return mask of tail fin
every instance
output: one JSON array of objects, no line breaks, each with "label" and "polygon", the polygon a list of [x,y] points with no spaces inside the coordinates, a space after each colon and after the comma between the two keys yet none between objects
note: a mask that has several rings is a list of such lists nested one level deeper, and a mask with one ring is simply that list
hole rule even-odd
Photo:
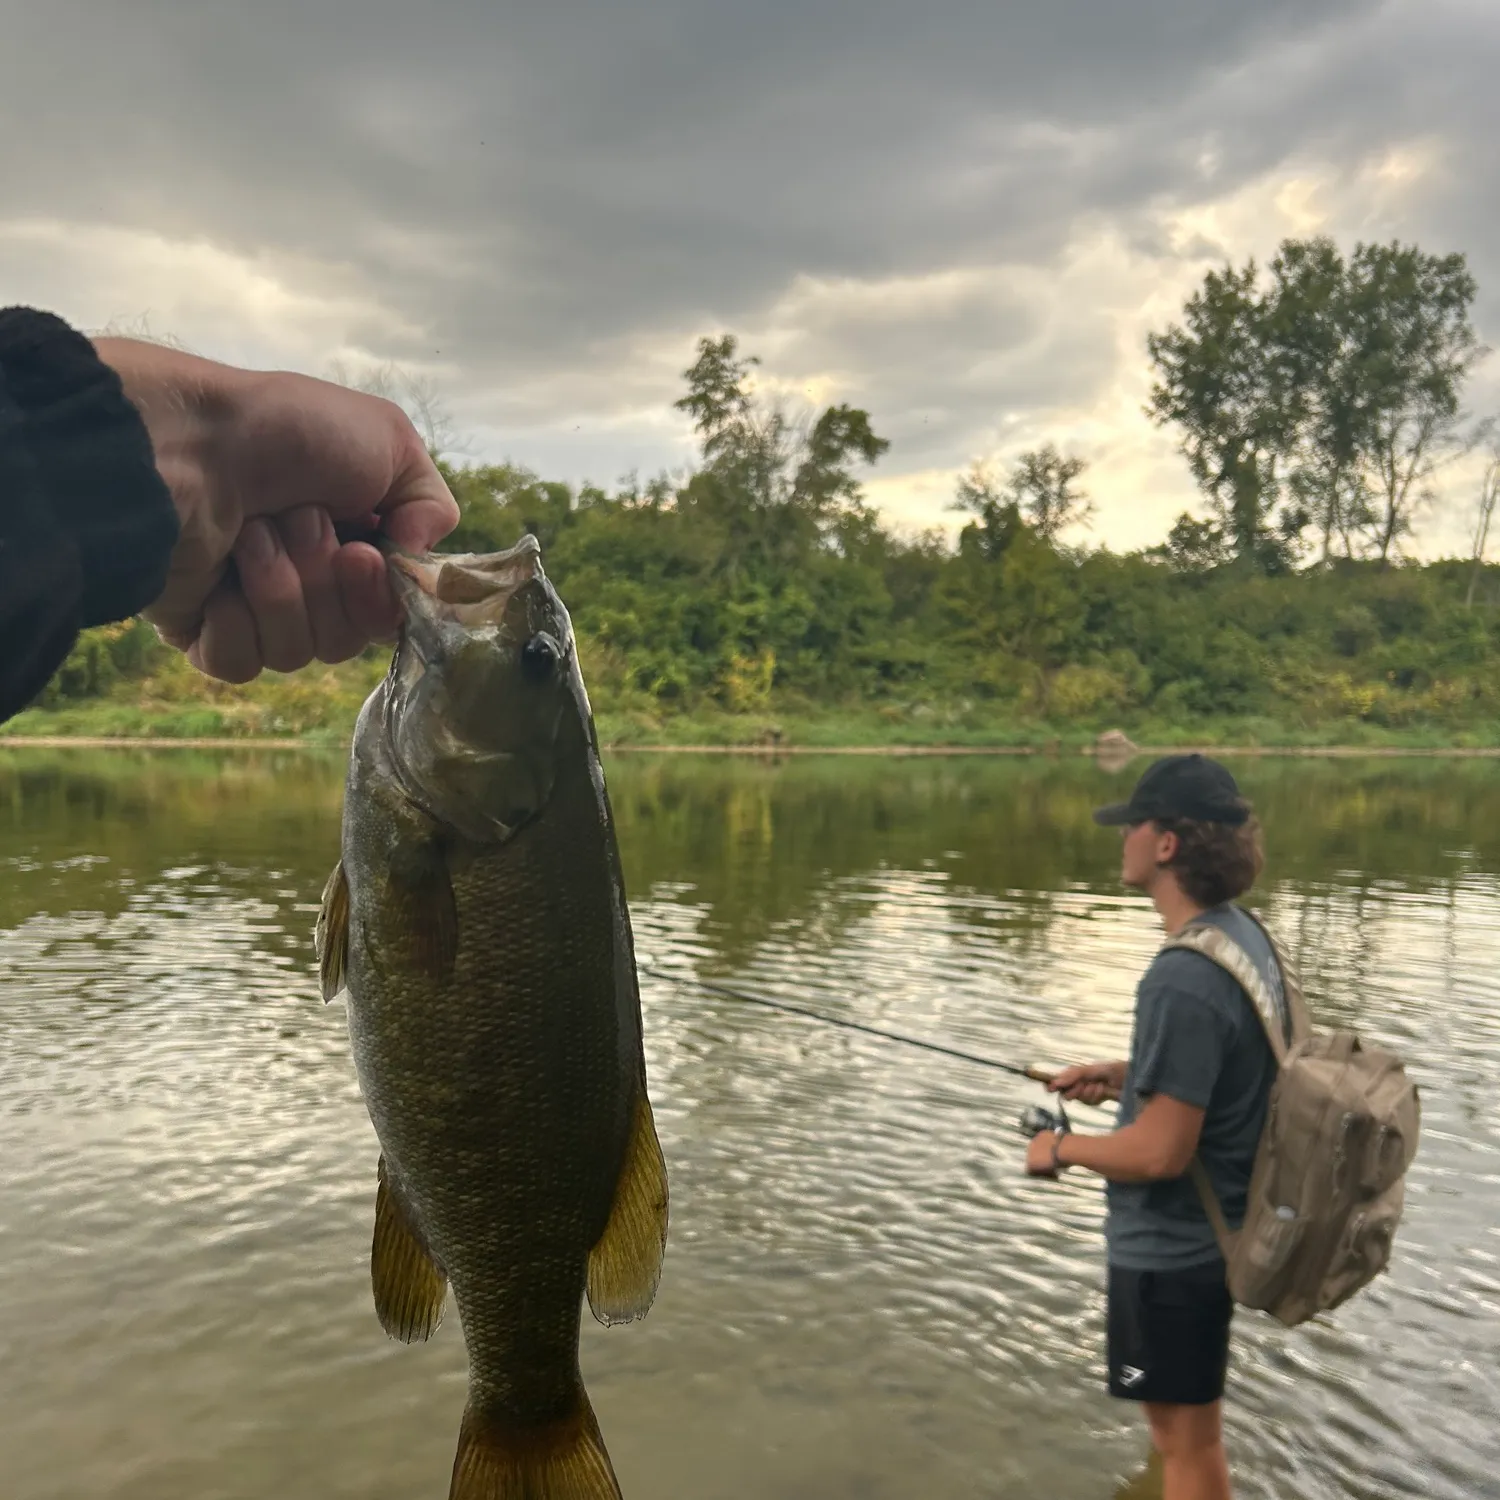
[{"label": "tail fin", "polygon": [[591,1407],[580,1383],[576,1410],[559,1420],[540,1428],[518,1429],[489,1422],[471,1406],[464,1413],[448,1500],[621,1500],[621,1493]]}]

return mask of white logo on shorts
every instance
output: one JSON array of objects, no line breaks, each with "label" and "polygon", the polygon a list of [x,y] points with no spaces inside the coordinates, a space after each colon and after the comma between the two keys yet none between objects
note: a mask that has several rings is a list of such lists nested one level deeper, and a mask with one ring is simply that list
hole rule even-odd
[{"label": "white logo on shorts", "polygon": [[1146,1378],[1147,1372],[1142,1369],[1128,1365],[1120,1367],[1119,1377],[1121,1384],[1128,1388],[1133,1388]]}]

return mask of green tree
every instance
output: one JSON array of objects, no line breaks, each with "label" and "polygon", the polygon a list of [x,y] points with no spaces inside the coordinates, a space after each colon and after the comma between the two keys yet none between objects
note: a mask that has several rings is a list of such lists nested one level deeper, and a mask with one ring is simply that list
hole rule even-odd
[{"label": "green tree", "polygon": [[1186,305],[1182,324],[1148,336],[1148,352],[1158,374],[1147,412],[1158,425],[1177,424],[1183,452],[1212,509],[1211,524],[1223,547],[1239,561],[1270,571],[1287,564],[1289,531],[1295,535],[1296,524],[1278,523],[1287,463],[1294,449],[1302,413],[1302,389],[1295,363],[1288,360],[1272,307],[1260,289],[1254,261],[1241,268],[1211,272]]},{"label": "green tree", "polygon": [[1473,564],[1465,599],[1465,609],[1472,607],[1477,586],[1482,571],[1492,523],[1496,509],[1500,504],[1500,440],[1496,440],[1484,470],[1479,491],[1472,551]]},{"label": "green tree", "polygon": [[865,507],[855,465],[874,465],[890,446],[874,432],[867,412],[847,405],[831,406],[806,423],[795,423],[781,406],[756,399],[748,383],[757,358],[741,356],[733,334],[699,340],[697,361],[683,373],[689,390],[674,406],[692,417],[701,442],[702,466],[679,494],[678,503],[722,528],[725,539],[724,569],[733,575],[756,563],[785,567],[823,547],[857,545],[874,521]]},{"label": "green tree", "polygon": [[976,519],[962,529],[959,539],[960,553],[972,552],[991,562],[998,562],[1025,524],[1015,496],[998,483],[989,464],[977,460],[958,480],[952,508],[972,515]]},{"label": "green tree", "polygon": [[1211,536],[1189,536],[1199,554],[1219,549],[1270,572],[1289,565],[1309,524],[1320,539],[1322,560],[1366,554],[1387,565],[1432,494],[1431,479],[1462,446],[1461,389],[1483,351],[1469,318],[1476,287],[1462,255],[1432,256],[1413,246],[1359,244],[1347,259],[1328,238],[1284,241],[1263,278],[1253,262],[1210,273],[1185,308],[1184,322],[1147,338],[1157,377],[1148,411],[1158,425],[1175,424],[1195,479],[1209,500]]},{"label": "green tree", "polygon": [[1433,256],[1395,243],[1358,246],[1349,264],[1343,307],[1361,395],[1360,416],[1355,425],[1357,455],[1368,503],[1361,518],[1367,551],[1386,564],[1402,538],[1410,534],[1418,508],[1431,500],[1430,482],[1440,466],[1462,449],[1462,389],[1472,369],[1485,353],[1469,318],[1477,287],[1462,255]]},{"label": "green tree", "polygon": [[1038,449],[1023,453],[1012,468],[1007,487],[1021,514],[1036,534],[1048,543],[1055,545],[1061,532],[1072,525],[1087,525],[1095,512],[1094,504],[1076,483],[1087,467],[1087,462],[1075,456],[1064,456],[1050,441]]},{"label": "green tree", "polygon": [[997,480],[991,463],[976,460],[959,479],[952,508],[976,516],[982,548],[995,558],[1005,549],[1016,525],[1025,524],[1049,545],[1057,545],[1060,533],[1071,525],[1087,525],[1095,512],[1093,503],[1076,483],[1088,466],[1084,459],[1064,455],[1051,442],[1019,455],[1003,482]]}]

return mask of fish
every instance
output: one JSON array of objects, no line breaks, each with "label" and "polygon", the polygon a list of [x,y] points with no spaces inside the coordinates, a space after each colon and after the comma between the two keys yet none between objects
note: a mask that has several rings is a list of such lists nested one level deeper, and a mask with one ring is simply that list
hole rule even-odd
[{"label": "fish", "polygon": [[529,534],[508,550],[487,554],[409,554],[386,548],[388,571],[406,614],[387,675],[362,706],[352,741],[338,860],[325,888],[314,936],[324,1000],[345,995],[353,1063],[379,1146],[370,1270],[376,1313],[389,1336],[411,1343],[436,1330],[451,1289],[467,1346],[468,1383],[449,1500],[619,1500],[621,1492],[579,1370],[582,1302],[606,1325],[644,1317],[657,1292],[668,1235],[669,1183],[648,1094],[633,938],[609,798],[569,614],[542,568],[540,543]]}]

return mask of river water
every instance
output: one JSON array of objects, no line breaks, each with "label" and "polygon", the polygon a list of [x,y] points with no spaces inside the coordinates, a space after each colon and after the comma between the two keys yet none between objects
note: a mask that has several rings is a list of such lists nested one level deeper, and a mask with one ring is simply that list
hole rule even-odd
[{"label": "river water", "polygon": [[[1159,938],[1151,909],[1117,885],[1117,842],[1087,816],[1134,776],[1067,761],[799,758],[780,765],[720,758],[617,756],[608,763],[641,958],[669,977],[642,979],[650,1075],[673,1191],[673,1231],[661,1297],[645,1324],[607,1331],[584,1320],[584,1372],[627,1497],[636,1500],[905,1500],[915,1496],[1104,1500],[1155,1495],[1138,1417],[1102,1392],[1102,1194],[1096,1180],[1025,1181],[1015,1119],[1041,1093],[1013,1077],[715,997],[688,981],[709,978],[1004,1060],[1052,1064],[1124,1053],[1134,983]],[[5,1500],[441,1500],[462,1405],[463,1355],[456,1318],[422,1348],[389,1344],[373,1318],[366,1269],[377,1152],[348,1056],[342,1007],[317,998],[309,931],[337,844],[342,762],[312,754],[26,750],[0,752],[0,1489]],[[1401,1050],[1424,1093],[1424,1131],[1392,1274],[1331,1318],[1289,1333],[1250,1313],[1237,1318],[1227,1426],[1239,1495],[1285,1500],[1455,1500],[1500,1495],[1500,1114],[1500,771],[1487,763],[1263,761],[1237,766],[1267,825],[1272,865],[1255,899],[1300,956],[1316,1010]]]}]

